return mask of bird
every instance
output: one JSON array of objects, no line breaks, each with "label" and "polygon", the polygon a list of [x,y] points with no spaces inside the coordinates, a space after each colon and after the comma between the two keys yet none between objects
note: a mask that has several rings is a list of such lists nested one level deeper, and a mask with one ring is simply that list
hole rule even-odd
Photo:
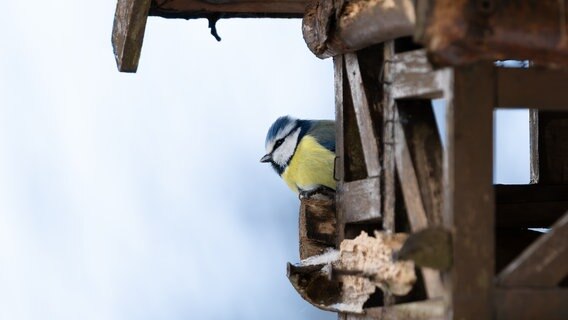
[{"label": "bird", "polygon": [[270,163],[275,171],[284,181],[293,192],[299,194],[300,198],[321,194],[329,197],[335,192],[336,184],[334,177],[335,147],[335,120],[302,120],[287,115],[278,118],[270,127],[266,136],[265,145],[266,153],[259,161],[263,163]]}]

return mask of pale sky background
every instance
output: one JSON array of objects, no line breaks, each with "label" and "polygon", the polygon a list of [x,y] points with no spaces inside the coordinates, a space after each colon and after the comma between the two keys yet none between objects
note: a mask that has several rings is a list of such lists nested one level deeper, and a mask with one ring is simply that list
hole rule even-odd
[{"label": "pale sky background", "polygon": [[[315,309],[301,299],[285,277],[286,261],[297,262],[297,199],[268,166],[259,164],[267,128],[278,115],[289,114],[304,118],[334,118],[333,78],[331,60],[320,61],[309,52],[301,37],[300,20],[221,20],[217,26],[223,41],[219,43],[209,34],[206,20],[190,21],[149,18],[138,74],[119,74],[116,69],[110,39],[116,1],[107,1],[13,1],[4,3],[0,24],[0,260],[0,319],[22,320],[53,319],[335,319],[335,315]],[[497,115],[497,182],[519,183],[528,181],[528,112],[510,112]]]}]

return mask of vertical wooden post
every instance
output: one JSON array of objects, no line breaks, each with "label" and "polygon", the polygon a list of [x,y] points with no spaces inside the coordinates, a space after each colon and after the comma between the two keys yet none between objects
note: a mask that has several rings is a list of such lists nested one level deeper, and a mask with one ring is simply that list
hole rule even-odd
[{"label": "vertical wooden post", "polygon": [[493,109],[495,102],[494,85],[494,70],[491,64],[478,63],[473,65],[455,68],[453,74],[453,96],[450,88],[446,93],[448,99],[447,122],[447,150],[445,154],[444,189],[444,223],[453,233],[453,266],[450,272],[449,294],[452,308],[451,313],[453,319],[491,319],[494,272],[494,200],[492,180],[493,144]]},{"label": "vertical wooden post", "polygon": [[118,0],[115,15],[112,34],[112,44],[118,69],[121,72],[136,72],[141,51],[144,36],[145,28],[151,2],[150,0]]},{"label": "vertical wooden post", "polygon": [[[344,73],[344,60],[343,55],[338,55],[333,58],[334,68],[335,113],[336,125],[336,155],[334,169],[334,177],[338,184],[338,190],[341,190],[341,185],[345,179],[345,168],[344,123],[344,109],[343,107],[344,101],[343,97],[344,93],[343,89],[344,85],[344,81],[343,77]],[[337,241],[336,245],[338,248],[344,237],[345,229],[342,206],[337,204],[336,208],[337,218]]]}]

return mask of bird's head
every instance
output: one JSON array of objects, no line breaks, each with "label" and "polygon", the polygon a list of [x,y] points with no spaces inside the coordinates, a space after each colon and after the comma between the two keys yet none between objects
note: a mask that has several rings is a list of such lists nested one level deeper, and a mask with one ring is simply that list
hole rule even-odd
[{"label": "bird's head", "polygon": [[266,154],[262,157],[260,161],[266,163],[271,163],[274,169],[281,175],[295,152],[302,130],[302,121],[289,116],[284,116],[277,119],[271,126],[268,131],[265,142]]}]

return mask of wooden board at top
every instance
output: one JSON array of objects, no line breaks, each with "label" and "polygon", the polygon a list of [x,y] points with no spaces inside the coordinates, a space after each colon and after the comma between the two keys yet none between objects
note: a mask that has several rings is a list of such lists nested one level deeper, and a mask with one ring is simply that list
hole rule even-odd
[{"label": "wooden board at top", "polygon": [[209,17],[213,15],[218,15],[223,18],[240,17],[256,17],[279,18],[302,18],[309,0],[204,0],[152,0],[152,5],[150,11],[150,16],[159,16],[167,18],[182,18],[187,19]]}]

